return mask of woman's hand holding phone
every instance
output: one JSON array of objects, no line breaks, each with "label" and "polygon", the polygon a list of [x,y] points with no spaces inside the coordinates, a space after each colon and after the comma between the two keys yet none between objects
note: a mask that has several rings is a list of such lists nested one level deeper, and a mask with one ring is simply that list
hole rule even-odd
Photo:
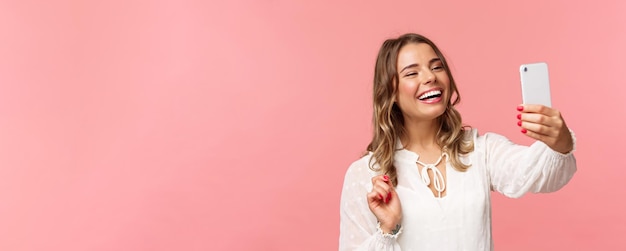
[{"label": "woman's hand holding phone", "polygon": [[556,151],[564,154],[573,150],[573,140],[570,132],[561,114],[558,110],[543,105],[527,104],[519,105],[517,109],[520,113],[518,116],[518,126],[520,126],[523,133],[530,137],[543,142]]}]

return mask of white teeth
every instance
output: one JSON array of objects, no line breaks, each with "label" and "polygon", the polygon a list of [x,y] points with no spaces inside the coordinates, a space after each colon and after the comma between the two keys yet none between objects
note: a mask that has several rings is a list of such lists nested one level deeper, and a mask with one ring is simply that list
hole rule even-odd
[{"label": "white teeth", "polygon": [[417,98],[421,100],[437,95],[441,95],[441,91],[439,90],[435,90],[427,92],[422,95]]}]

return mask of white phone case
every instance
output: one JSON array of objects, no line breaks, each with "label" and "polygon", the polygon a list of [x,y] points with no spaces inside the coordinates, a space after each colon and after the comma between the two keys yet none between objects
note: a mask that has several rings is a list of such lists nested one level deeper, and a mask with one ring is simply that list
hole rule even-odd
[{"label": "white phone case", "polygon": [[523,103],[526,104],[541,104],[551,108],[551,99],[549,79],[548,68],[547,64],[544,62],[538,62],[540,63],[522,64],[520,67],[520,74]]}]

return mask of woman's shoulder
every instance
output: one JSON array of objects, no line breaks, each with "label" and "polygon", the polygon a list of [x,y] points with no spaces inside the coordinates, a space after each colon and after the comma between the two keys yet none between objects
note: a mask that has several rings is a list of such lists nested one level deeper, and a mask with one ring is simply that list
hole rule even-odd
[{"label": "woman's shoulder", "polygon": [[478,129],[474,128],[465,130],[464,140],[471,141],[474,147],[474,151],[483,152],[490,148],[494,146],[503,146],[513,144],[507,137],[498,133],[492,132],[481,133]]},{"label": "woman's shoulder", "polygon": [[503,140],[508,141],[508,138],[500,134],[493,132],[480,133],[478,129],[474,128],[470,128],[472,129],[467,129],[465,132],[465,140],[470,140],[474,142],[476,144],[482,144],[486,142],[484,141],[499,140]]},{"label": "woman's shoulder", "polygon": [[351,163],[346,172],[346,176],[364,176],[371,177],[375,176],[376,172],[370,167],[375,167],[377,166],[373,160],[373,153],[368,151],[367,153],[358,159]]}]

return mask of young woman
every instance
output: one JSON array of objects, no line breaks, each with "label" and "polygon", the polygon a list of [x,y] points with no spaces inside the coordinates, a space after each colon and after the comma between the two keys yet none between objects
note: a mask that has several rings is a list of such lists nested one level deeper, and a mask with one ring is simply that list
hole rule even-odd
[{"label": "young woman", "polygon": [[445,59],[435,44],[426,37],[416,34],[405,34],[396,39],[389,39],[383,43],[376,62],[374,81],[374,134],[366,155],[352,164],[346,172],[340,203],[340,250],[492,250],[490,191],[497,191],[506,196],[516,198],[528,192],[544,193],[557,191],[569,182],[576,170],[576,162],[573,154],[575,139],[558,110],[540,105],[527,104],[518,106],[518,122],[521,132],[537,141],[530,146],[516,145],[501,135],[490,133],[479,135],[477,131],[463,126],[460,113],[454,108],[461,98]]}]

